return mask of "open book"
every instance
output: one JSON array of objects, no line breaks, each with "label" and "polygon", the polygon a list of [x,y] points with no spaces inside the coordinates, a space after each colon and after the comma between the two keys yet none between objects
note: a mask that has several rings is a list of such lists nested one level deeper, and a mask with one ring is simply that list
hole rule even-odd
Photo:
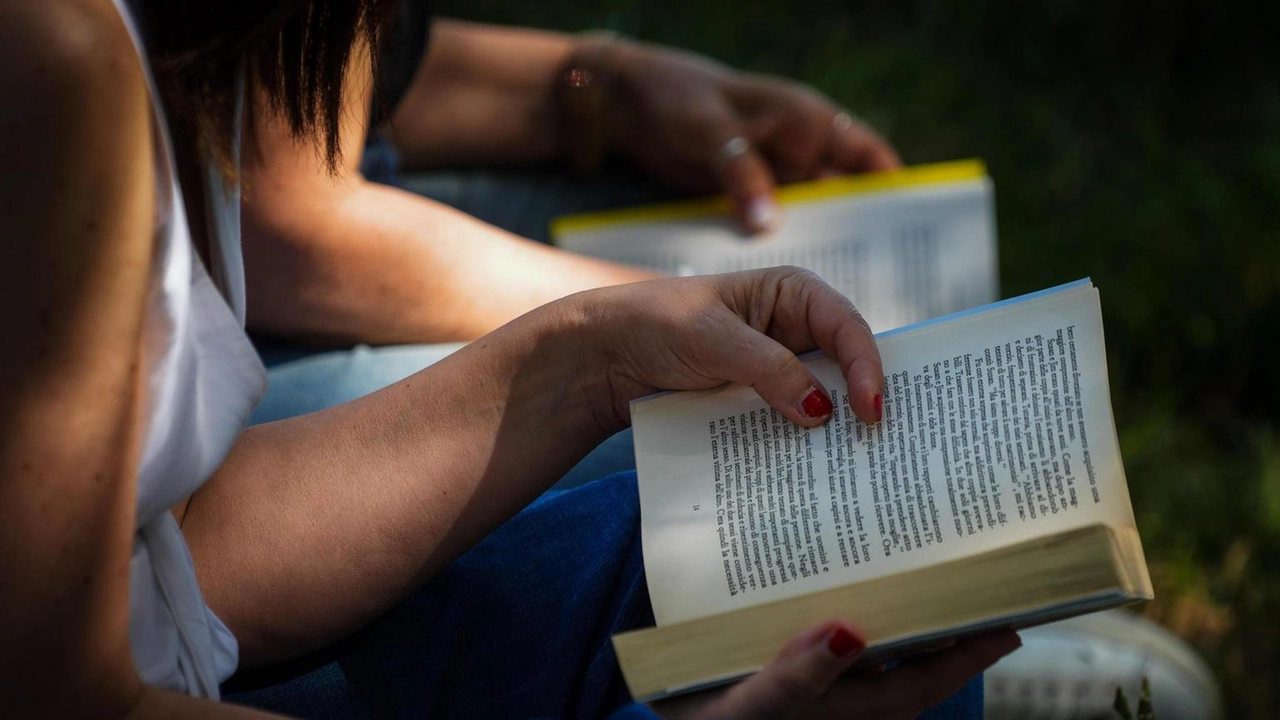
[{"label": "open book", "polygon": [[641,502],[644,561],[657,627],[621,634],[613,640],[625,679],[637,699],[650,699],[735,680],[764,666],[795,633],[834,616],[857,622],[868,635],[868,661],[898,656],[940,641],[998,627],[1019,627],[1153,597],[1152,589],[1133,515],[1112,418],[1098,293],[1088,280],[877,335],[886,375],[883,422],[867,425],[852,415],[840,368],[821,354],[805,360],[832,396],[835,414],[825,426],[808,430],[790,423],[745,386],[661,394],[638,400],[631,406]]},{"label": "open book", "polygon": [[796,265],[812,270],[855,303],[876,332],[989,303],[998,297],[996,249],[992,186],[981,161],[969,160],[791,185],[777,191],[784,213],[777,230],[758,238],[744,238],[730,218],[728,199],[687,202],[557,218],[551,228],[557,246],[582,254],[675,274],[708,274],[781,265]]}]

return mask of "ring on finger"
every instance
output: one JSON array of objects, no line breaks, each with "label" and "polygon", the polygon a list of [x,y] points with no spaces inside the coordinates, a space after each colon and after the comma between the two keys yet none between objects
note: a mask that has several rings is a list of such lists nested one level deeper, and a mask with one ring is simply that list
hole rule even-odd
[{"label": "ring on finger", "polygon": [[832,124],[832,128],[836,134],[840,134],[852,128],[858,121],[855,115],[846,110],[841,110],[833,117]]},{"label": "ring on finger", "polygon": [[711,156],[709,163],[713,174],[719,175],[729,163],[737,158],[750,152],[751,144],[745,137],[738,135],[730,138]]}]

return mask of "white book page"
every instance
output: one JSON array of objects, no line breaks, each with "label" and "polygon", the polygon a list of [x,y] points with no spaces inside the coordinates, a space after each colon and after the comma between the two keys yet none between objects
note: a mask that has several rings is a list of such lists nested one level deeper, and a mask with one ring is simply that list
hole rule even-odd
[{"label": "white book page", "polygon": [[640,483],[644,556],[651,599],[660,626],[945,561],[1039,536],[1099,522],[1118,527],[1135,527],[1112,420],[1097,290],[1084,286],[887,337],[879,342],[887,378],[884,422],[868,426],[852,416],[838,366],[823,356],[810,364],[833,397],[836,414],[826,426],[807,430],[791,424],[745,387],[662,395],[636,402],[632,409]]},{"label": "white book page", "polygon": [[574,252],[676,274],[710,274],[791,264],[811,269],[853,301],[877,332],[993,302],[998,295],[997,267],[992,188],[988,178],[932,184],[786,204],[779,229],[761,238],[745,238],[727,218],[717,217],[617,224],[561,233],[556,244]]}]

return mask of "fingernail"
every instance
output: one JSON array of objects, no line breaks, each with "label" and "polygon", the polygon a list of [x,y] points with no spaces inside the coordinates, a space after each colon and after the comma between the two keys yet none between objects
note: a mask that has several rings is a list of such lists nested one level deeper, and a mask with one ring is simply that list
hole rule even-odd
[{"label": "fingernail", "polygon": [[873,400],[874,411],[876,422],[880,422],[883,418],[883,398],[881,394],[876,394]]},{"label": "fingernail", "polygon": [[773,226],[777,218],[777,207],[773,200],[767,196],[753,197],[747,202],[745,215],[748,228],[753,231],[761,231],[766,230]]},{"label": "fingernail", "polygon": [[1013,638],[1006,638],[1002,645],[998,651],[997,659],[1007,657],[1023,646],[1022,640],[1020,636],[1015,633],[1011,633]]},{"label": "fingernail", "polygon": [[825,417],[829,415],[833,412],[833,407],[831,401],[824,392],[816,387],[813,387],[803,399],[800,404],[801,411],[806,417],[813,418]]},{"label": "fingernail", "polygon": [[1005,655],[1011,654],[1018,649],[1022,647],[1023,643],[1020,635],[1014,634],[1014,641],[1011,648],[1005,652]]},{"label": "fingernail", "polygon": [[841,659],[847,659],[863,650],[863,642],[851,632],[844,628],[838,628],[828,637],[827,646],[831,654]]}]

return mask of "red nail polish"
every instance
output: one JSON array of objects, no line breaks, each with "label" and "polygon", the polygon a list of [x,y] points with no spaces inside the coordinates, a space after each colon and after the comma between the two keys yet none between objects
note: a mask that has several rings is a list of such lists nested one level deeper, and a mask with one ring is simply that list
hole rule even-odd
[{"label": "red nail polish", "polygon": [[873,401],[875,417],[877,423],[883,419],[883,398],[881,394],[876,394]]},{"label": "red nail polish", "polygon": [[813,418],[824,417],[833,413],[833,407],[831,401],[820,389],[814,388],[803,400],[801,404],[801,410],[808,417]]},{"label": "red nail polish", "polygon": [[827,642],[828,650],[838,658],[846,659],[862,651],[863,647],[862,641],[845,628],[839,628],[832,633]]}]

